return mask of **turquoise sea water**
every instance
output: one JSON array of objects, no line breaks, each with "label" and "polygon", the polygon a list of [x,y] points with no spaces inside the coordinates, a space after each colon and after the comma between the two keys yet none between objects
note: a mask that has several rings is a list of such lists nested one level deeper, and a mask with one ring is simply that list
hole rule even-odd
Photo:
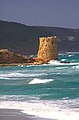
[{"label": "turquoise sea water", "polygon": [[[59,60],[60,61],[51,61],[46,65],[39,65],[33,66],[35,65],[29,66],[5,67],[1,67],[0,70],[0,108],[7,108],[18,109],[22,110],[22,112],[30,114],[39,116],[40,117],[44,117],[59,120],[79,120],[79,53],[72,53],[68,52],[70,53],[60,54],[59,55]],[[61,61],[62,61],[71,62],[69,63],[62,63],[58,62]]]}]

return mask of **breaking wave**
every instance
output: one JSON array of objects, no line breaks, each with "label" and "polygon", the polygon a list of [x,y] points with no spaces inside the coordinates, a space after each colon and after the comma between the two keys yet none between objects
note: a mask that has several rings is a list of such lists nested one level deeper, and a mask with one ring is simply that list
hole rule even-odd
[{"label": "breaking wave", "polygon": [[51,60],[47,63],[50,65],[60,65],[58,66],[63,65],[79,65],[79,62],[74,63],[76,62],[69,62],[71,63],[65,62],[64,61],[66,60],[63,60],[64,63],[61,62],[56,60]]},{"label": "breaking wave", "polygon": [[79,108],[77,108],[79,101],[79,99],[75,99],[71,100],[59,100],[53,101],[55,100],[51,101],[49,101],[45,100],[47,101],[43,100],[45,101],[41,100],[42,101],[38,100],[33,100],[23,101],[25,102],[21,101],[0,101],[0,108],[16,109],[18,109],[19,111],[19,109],[24,113],[32,115],[35,115],[39,117],[45,118],[45,117],[49,119],[64,120],[79,120]]},{"label": "breaking wave", "polygon": [[31,84],[37,84],[48,83],[54,80],[52,79],[44,79],[34,78],[33,80],[28,83]]}]

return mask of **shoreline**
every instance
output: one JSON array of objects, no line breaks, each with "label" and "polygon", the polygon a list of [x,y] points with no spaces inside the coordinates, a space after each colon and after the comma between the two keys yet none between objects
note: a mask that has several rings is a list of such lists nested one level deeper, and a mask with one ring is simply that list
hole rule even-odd
[{"label": "shoreline", "polygon": [[39,63],[13,63],[11,64],[0,64],[0,67],[4,67],[11,66],[22,66],[35,65],[43,65]]},{"label": "shoreline", "polygon": [[55,120],[53,119],[49,119],[37,117],[33,115],[29,115],[21,112],[21,110],[11,109],[0,108],[0,120]]}]

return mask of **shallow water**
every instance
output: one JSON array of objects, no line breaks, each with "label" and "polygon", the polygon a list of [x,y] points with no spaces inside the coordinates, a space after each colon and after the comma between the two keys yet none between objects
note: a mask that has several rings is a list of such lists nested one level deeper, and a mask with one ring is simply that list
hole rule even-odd
[{"label": "shallow water", "polygon": [[18,109],[22,110],[22,112],[43,117],[60,120],[79,120],[79,54],[77,53],[67,53],[65,54],[59,54],[59,61],[64,61],[69,62],[71,63],[61,63],[57,61],[49,61],[51,62],[47,65],[39,65],[33,66],[35,65],[29,66],[22,66],[12,67],[14,66],[0,68],[0,108],[7,108]]}]

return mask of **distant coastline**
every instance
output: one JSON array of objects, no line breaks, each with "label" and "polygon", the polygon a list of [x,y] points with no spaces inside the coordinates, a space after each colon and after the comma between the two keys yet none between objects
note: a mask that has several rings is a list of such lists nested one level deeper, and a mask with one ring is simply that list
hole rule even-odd
[{"label": "distant coastline", "polygon": [[73,29],[57,27],[53,27],[37,26],[27,26],[20,23],[11,22],[3,21],[0,20],[0,49],[5,49],[5,48],[17,53],[24,55],[36,55],[38,50],[39,37],[56,36],[58,37],[58,51],[61,52],[67,52],[69,51],[74,52],[79,51],[79,29]]}]

